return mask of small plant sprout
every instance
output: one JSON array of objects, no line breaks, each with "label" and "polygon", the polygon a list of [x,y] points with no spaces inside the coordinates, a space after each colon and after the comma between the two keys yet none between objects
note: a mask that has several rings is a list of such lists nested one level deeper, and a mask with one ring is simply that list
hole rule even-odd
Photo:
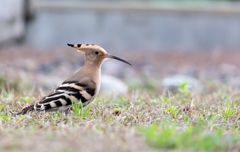
[{"label": "small plant sprout", "polygon": [[25,101],[30,102],[34,101],[35,99],[33,96],[32,98],[27,96],[25,97],[20,97],[19,102]]},{"label": "small plant sprout", "polygon": [[171,97],[166,97],[162,96],[160,97],[163,102],[167,102],[170,98]]},{"label": "small plant sprout", "polygon": [[76,116],[81,117],[83,116],[83,107],[82,102],[78,102],[78,103],[71,98],[72,106],[73,111]]},{"label": "small plant sprout", "polygon": [[169,106],[169,107],[164,109],[165,111],[169,113],[174,114],[175,118],[176,116],[176,114],[178,111],[176,106]]},{"label": "small plant sprout", "polygon": [[223,109],[222,114],[224,118],[228,119],[232,118],[230,117],[233,116],[236,112],[238,110],[231,110],[231,108],[229,106],[229,99],[227,102],[227,105],[225,109]]},{"label": "small plant sprout", "polygon": [[188,90],[189,86],[187,81],[185,82],[180,82],[178,85],[180,93],[181,93],[185,95],[187,94],[191,94],[191,92],[192,91]]}]

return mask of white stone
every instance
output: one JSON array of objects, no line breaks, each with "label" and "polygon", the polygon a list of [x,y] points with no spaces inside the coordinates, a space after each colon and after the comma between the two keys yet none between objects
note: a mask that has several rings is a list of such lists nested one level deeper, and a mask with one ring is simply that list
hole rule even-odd
[{"label": "white stone", "polygon": [[228,63],[223,63],[219,65],[220,77],[222,79],[226,81],[228,81],[232,79],[238,75],[239,75],[239,69],[236,65]]},{"label": "white stone", "polygon": [[173,92],[177,91],[179,87],[177,86],[182,82],[188,82],[187,86],[187,90],[188,89],[194,92],[200,92],[202,90],[202,86],[201,86],[199,81],[197,79],[190,76],[178,74],[176,75],[170,76],[165,78],[160,82],[160,86],[158,87],[166,89],[170,91],[174,91]]},{"label": "white stone", "polygon": [[[46,91],[51,91],[60,85],[63,81],[63,79],[56,76],[39,74],[38,76],[34,78],[36,80],[32,83],[34,83],[34,85],[40,88],[41,88]],[[33,82],[31,81],[30,81],[31,83]],[[29,83],[29,80],[28,81]]]},{"label": "white stone", "polygon": [[240,89],[240,77],[238,77],[240,76],[229,79],[229,82],[228,83],[233,87],[237,87],[235,88]]},{"label": "white stone", "polygon": [[105,61],[103,65],[102,66],[102,73],[109,75],[117,76],[121,75],[122,72],[123,74],[123,68],[122,68],[124,64],[124,63],[121,62],[117,60],[111,59],[110,58],[106,63]]},{"label": "white stone", "polygon": [[103,94],[108,94],[116,96],[121,95],[122,95],[126,94],[128,90],[128,86],[121,80],[115,77],[107,75],[102,75],[101,80],[101,84],[100,93]]}]

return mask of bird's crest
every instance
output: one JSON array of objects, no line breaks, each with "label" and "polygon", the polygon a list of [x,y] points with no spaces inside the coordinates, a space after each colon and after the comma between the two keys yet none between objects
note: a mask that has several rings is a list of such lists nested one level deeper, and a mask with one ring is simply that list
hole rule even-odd
[{"label": "bird's crest", "polygon": [[98,50],[103,52],[106,53],[106,51],[101,47],[97,45],[93,44],[67,44],[67,45],[76,49],[80,51],[85,51],[83,50],[89,49]]}]

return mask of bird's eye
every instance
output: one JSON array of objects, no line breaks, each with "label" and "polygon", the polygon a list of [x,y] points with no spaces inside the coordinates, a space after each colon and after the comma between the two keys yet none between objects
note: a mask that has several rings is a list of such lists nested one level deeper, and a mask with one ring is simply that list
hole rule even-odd
[{"label": "bird's eye", "polygon": [[100,53],[97,51],[94,53],[97,55]]}]

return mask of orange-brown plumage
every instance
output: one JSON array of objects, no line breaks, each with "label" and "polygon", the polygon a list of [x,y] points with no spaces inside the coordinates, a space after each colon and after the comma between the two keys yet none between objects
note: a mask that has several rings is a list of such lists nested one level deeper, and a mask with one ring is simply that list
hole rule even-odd
[{"label": "orange-brown plumage", "polygon": [[37,111],[64,111],[69,108],[71,108],[73,102],[76,103],[82,102],[83,106],[85,106],[91,102],[95,98],[98,93],[100,88],[101,74],[101,67],[103,60],[107,58],[111,58],[116,59],[131,65],[131,64],[124,60],[115,56],[108,54],[104,49],[97,45],[89,44],[78,44],[74,45],[69,43],[68,45],[76,49],[80,52],[85,53],[85,64],[81,70],[80,70],[74,75],[65,81],[58,87],[48,95],[44,97],[33,105],[26,107],[20,112],[17,114],[25,114],[30,111],[36,110]]}]

